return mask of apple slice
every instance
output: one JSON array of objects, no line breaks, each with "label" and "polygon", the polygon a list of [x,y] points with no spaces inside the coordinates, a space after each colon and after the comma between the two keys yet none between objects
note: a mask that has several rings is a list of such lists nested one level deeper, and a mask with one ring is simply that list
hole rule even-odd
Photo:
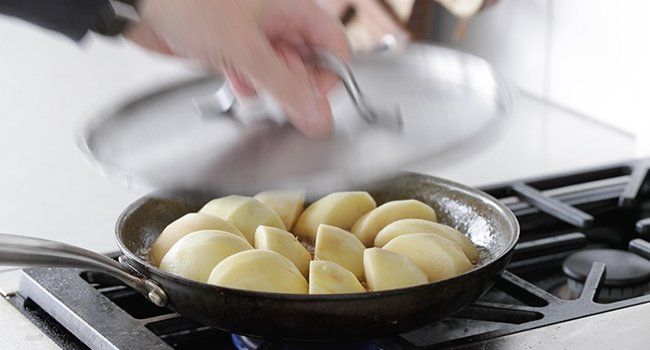
[{"label": "apple slice", "polygon": [[360,293],[366,291],[354,274],[347,270],[343,267],[331,261],[311,261],[309,271],[309,294],[335,294]]},{"label": "apple slice", "polygon": [[313,242],[315,241],[318,228],[320,224],[325,224],[335,226],[348,231],[352,226],[361,216],[375,208],[376,204],[373,198],[366,192],[358,192],[338,192],[332,193],[320,199],[308,206],[299,218],[293,230],[295,234],[306,238]]},{"label": "apple slice", "polygon": [[430,282],[438,281],[450,278],[458,275],[470,270],[473,266],[460,248],[453,242],[436,234],[424,233],[412,233],[399,236],[395,238],[385,245],[383,249],[389,251],[403,255],[410,259],[421,269],[427,274]]},{"label": "apple slice", "polygon": [[408,258],[402,255],[378,248],[369,248],[364,251],[364,265],[366,281],[368,286],[371,291],[377,291],[404,288],[428,283],[428,275],[423,271]]},{"label": "apple slice", "polygon": [[213,230],[194,231],[178,240],[164,256],[160,264],[160,269],[178,276],[201,282],[206,282],[213,268],[220,262],[229,256],[240,252],[254,249],[244,238],[236,236],[228,232]]},{"label": "apple slice", "polygon": [[152,245],[149,255],[151,262],[158,267],[163,257],[178,240],[190,233],[203,230],[216,230],[228,232],[244,239],[246,239],[244,235],[234,226],[230,223],[223,219],[216,217],[199,213],[189,213],[178,219],[167,226]]},{"label": "apple slice", "polygon": [[227,220],[240,230],[249,242],[254,245],[254,236],[256,228],[260,225],[270,226],[285,229],[285,227],[277,213],[261,202],[251,197],[233,195],[209,201],[198,213],[212,215]]},{"label": "apple slice", "polygon": [[363,260],[363,252],[365,248],[363,244],[352,234],[340,228],[324,224],[320,224],[316,238],[314,260],[325,260],[335,262],[353,273],[357,278],[362,279],[364,275]]},{"label": "apple slice", "polygon": [[297,219],[302,213],[305,199],[305,191],[276,190],[275,190],[261,192],[253,197],[263,203],[276,212],[281,219],[286,229],[291,231]]},{"label": "apple slice", "polygon": [[265,226],[258,226],[255,233],[255,248],[263,250],[270,250],[276,252],[290,260],[304,276],[308,276],[309,270],[309,263],[311,260],[311,254],[297,239],[294,235],[287,231],[273,227]]},{"label": "apple slice", "polygon": [[457,244],[463,251],[470,261],[476,262],[479,258],[479,252],[469,238],[457,230],[449,226],[430,221],[419,219],[403,219],[392,223],[383,228],[376,236],[374,243],[375,247],[382,247],[391,240],[401,235],[411,233],[432,233],[437,234]]},{"label": "apple slice", "polygon": [[266,292],[304,294],[308,293],[308,284],[305,278],[290,260],[273,251],[265,250],[249,250],[232,255],[219,263],[212,271],[208,279],[209,284],[225,287],[246,290]]},{"label": "apple slice", "polygon": [[424,203],[417,200],[399,200],[388,202],[367,213],[354,224],[351,231],[362,241],[366,247],[371,247],[379,231],[387,225],[395,221],[408,218],[415,218],[433,221],[437,220],[435,211],[429,206]]}]

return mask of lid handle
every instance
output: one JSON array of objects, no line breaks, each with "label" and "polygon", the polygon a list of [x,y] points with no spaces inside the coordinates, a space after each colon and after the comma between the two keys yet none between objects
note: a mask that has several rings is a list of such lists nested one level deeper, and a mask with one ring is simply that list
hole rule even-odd
[{"label": "lid handle", "polygon": [[[403,121],[399,107],[396,105],[394,111],[380,113],[368,103],[361,90],[354,74],[350,66],[342,59],[332,52],[328,50],[320,48],[300,50],[301,55],[305,61],[318,67],[328,70],[340,78],[358,114],[369,124],[385,126],[401,129]],[[192,99],[198,112],[201,116],[224,115],[233,115],[230,112],[236,104],[236,98],[229,85],[226,82],[214,93],[209,96]],[[251,119],[267,119],[270,113],[260,113],[259,108],[259,103],[256,113],[245,113],[244,121],[250,121]],[[278,117],[277,113],[271,113],[275,120]]]}]

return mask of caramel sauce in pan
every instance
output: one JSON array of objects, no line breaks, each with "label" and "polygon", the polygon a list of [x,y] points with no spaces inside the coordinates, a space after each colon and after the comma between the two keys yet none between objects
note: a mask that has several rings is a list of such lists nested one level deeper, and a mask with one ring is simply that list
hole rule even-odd
[{"label": "caramel sauce in pan", "polygon": [[301,236],[297,236],[297,240],[310,252],[312,260],[314,259],[315,253],[315,247],[314,243]]}]

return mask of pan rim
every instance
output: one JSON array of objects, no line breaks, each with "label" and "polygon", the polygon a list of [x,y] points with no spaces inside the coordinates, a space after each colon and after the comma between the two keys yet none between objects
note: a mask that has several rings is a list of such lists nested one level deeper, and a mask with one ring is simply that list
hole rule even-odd
[{"label": "pan rim", "polygon": [[480,265],[459,275],[443,280],[405,288],[379,291],[370,291],[362,293],[332,294],[295,294],[255,291],[231,288],[213,285],[192,280],[177,276],[162,270],[141,258],[136,254],[127,248],[121,238],[121,228],[129,215],[144,203],[154,198],[164,198],[163,193],[170,193],[166,191],[154,191],[139,198],[126,207],[117,219],[115,230],[116,240],[121,253],[131,260],[144,267],[147,271],[151,271],[177,283],[185,284],[193,287],[213,289],[215,293],[224,293],[233,294],[243,297],[252,297],[276,300],[285,300],[310,302],[344,301],[360,300],[382,298],[388,296],[416,293],[429,289],[433,286],[442,286],[469,278],[487,268],[510,256],[519,239],[520,233],[520,226],[516,217],[509,208],[492,196],[480,190],[452,181],[429,175],[410,172],[403,172],[400,176],[419,176],[453,188],[470,195],[493,207],[506,218],[512,232],[513,236],[506,248]]}]

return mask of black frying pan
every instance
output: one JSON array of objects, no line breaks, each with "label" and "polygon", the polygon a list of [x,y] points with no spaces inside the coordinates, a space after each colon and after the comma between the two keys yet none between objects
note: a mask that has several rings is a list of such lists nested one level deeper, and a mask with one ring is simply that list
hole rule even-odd
[{"label": "black frying pan", "polygon": [[516,218],[504,205],[482,192],[438,178],[412,174],[375,184],[368,189],[379,204],[391,200],[413,198],[427,203],[435,209],[441,222],[452,226],[469,235],[473,242],[485,248],[485,255],[478,267],[461,275],[447,280],[409,288],[377,292],[339,295],[304,295],[265,293],[217,287],[174,276],[151,265],[146,258],[146,253],[164,227],[184,214],[198,210],[208,199],[197,196],[161,194],[143,197],[128,207],[117,222],[117,241],[123,253],[119,263],[96,253],[54,242],[12,235],[0,235],[0,263],[6,264],[71,266],[95,269],[111,274],[144,294],[155,304],[166,306],[187,317],[207,325],[237,334],[278,339],[305,340],[335,340],[379,337],[411,330],[451,315],[475,300],[491,287],[494,277],[503,270],[510,259],[519,234],[519,227]]}]

